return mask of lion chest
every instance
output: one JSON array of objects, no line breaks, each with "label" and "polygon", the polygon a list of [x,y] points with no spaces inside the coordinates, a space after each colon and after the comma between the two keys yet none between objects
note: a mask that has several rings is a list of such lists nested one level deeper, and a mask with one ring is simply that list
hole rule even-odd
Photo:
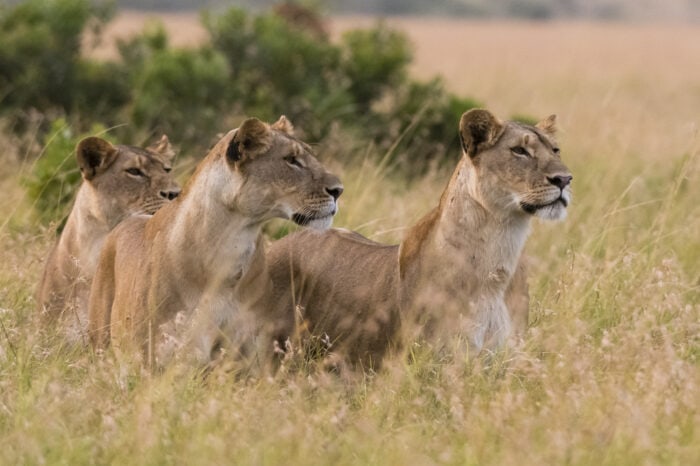
[{"label": "lion chest", "polygon": [[179,311],[158,326],[155,349],[156,363],[160,365],[166,365],[170,360],[184,358],[193,360],[198,364],[206,364],[211,360],[213,352],[218,345],[225,330],[231,322],[236,320],[239,307],[231,293],[221,293],[202,296],[198,304],[193,308]]},{"label": "lion chest", "polygon": [[213,351],[221,344],[220,340],[232,323],[239,321],[240,307],[237,297],[237,288],[253,260],[256,249],[254,244],[234,244],[217,250],[215,254],[201,254],[204,261],[196,260],[196,268],[192,267],[197,272],[177,281],[177,289],[171,290],[180,297],[159,324],[156,347],[156,362],[161,365],[174,358],[194,358],[197,364],[205,364],[209,362]]}]

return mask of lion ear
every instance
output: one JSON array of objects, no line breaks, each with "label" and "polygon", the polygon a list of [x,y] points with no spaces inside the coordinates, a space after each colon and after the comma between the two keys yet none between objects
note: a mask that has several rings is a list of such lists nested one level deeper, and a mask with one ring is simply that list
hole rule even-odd
[{"label": "lion ear", "polygon": [[235,163],[245,159],[253,158],[262,153],[266,152],[270,148],[272,135],[269,125],[255,118],[246,119],[234,134],[227,148],[226,153],[227,160],[232,163]]},{"label": "lion ear", "polygon": [[543,131],[547,134],[551,136],[555,135],[557,131],[556,124],[556,116],[557,115],[553,114],[548,117],[537,123],[535,127]]},{"label": "lion ear", "polygon": [[504,128],[504,124],[496,117],[488,111],[483,109],[472,109],[462,115],[460,122],[459,130],[461,143],[464,153],[473,157],[486,146],[489,146],[496,142],[503,132]]},{"label": "lion ear", "polygon": [[176,154],[174,149],[170,143],[169,139],[167,135],[163,134],[160,139],[146,148],[150,151],[160,155],[165,162],[172,162]]},{"label": "lion ear", "polygon": [[294,129],[293,124],[289,121],[285,115],[281,115],[279,119],[274,123],[270,126],[274,129],[285,133],[290,136],[294,136]]},{"label": "lion ear", "polygon": [[89,137],[80,141],[76,149],[76,156],[79,168],[85,181],[89,181],[99,174],[104,172],[112,163],[116,158],[118,154],[118,150],[109,142],[98,137]]}]

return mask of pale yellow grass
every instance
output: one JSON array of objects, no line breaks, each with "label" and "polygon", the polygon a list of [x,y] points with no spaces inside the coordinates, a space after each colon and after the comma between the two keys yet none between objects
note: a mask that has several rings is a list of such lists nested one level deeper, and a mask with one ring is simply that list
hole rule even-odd
[{"label": "pale yellow grass", "polygon": [[[684,26],[499,23],[389,19],[389,23],[406,29],[416,45],[415,76],[426,78],[442,73],[451,89],[477,98],[501,116],[560,114],[562,155],[574,173],[574,201],[564,224],[536,224],[527,249],[534,258],[530,328],[523,346],[488,359],[446,361],[423,347],[413,346],[413,362],[391,360],[383,372],[366,381],[349,384],[325,374],[293,375],[278,381],[237,382],[225,377],[206,381],[172,372],[153,378],[134,368],[116,368],[110,358],[62,348],[54,336],[34,329],[32,292],[49,239],[31,223],[0,229],[0,441],[0,463],[233,464],[492,464],[496,465],[589,464],[595,465],[700,464],[700,137],[700,30]],[[435,204],[449,173],[439,171],[408,185],[393,171],[370,162],[347,165],[330,160],[346,184],[337,225],[355,228],[380,241],[398,241],[404,228]],[[3,171],[0,186],[12,202],[0,202],[3,217],[22,204],[16,178]],[[333,22],[334,33],[356,24],[367,24],[368,19],[342,19]],[[24,168],[5,152],[2,164],[16,172]]]}]

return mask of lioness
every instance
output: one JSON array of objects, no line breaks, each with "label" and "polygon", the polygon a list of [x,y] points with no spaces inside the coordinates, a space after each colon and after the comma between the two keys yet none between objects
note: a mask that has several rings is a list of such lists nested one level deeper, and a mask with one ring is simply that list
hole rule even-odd
[{"label": "lioness", "polygon": [[512,324],[506,302],[511,306],[519,325],[524,327],[527,320],[528,295],[524,267],[518,265],[533,215],[549,220],[564,219],[570,200],[571,174],[561,161],[555,139],[555,117],[551,116],[535,126],[501,121],[486,110],[470,110],[462,116],[459,128],[463,155],[437,206],[408,231],[400,246],[389,246],[375,243],[354,232],[336,229],[323,232],[303,231],[279,240],[270,247],[267,260],[275,291],[265,305],[275,309],[278,321],[287,320],[287,333],[292,334],[295,312],[301,312],[303,328],[325,339],[337,357],[345,358],[352,364],[376,369],[398,333],[400,320],[404,323],[411,337],[420,336],[431,342],[462,335],[474,351],[501,346],[511,332]]},{"label": "lioness", "polygon": [[38,285],[36,299],[41,316],[50,321],[61,318],[66,321],[69,340],[75,340],[84,335],[87,328],[87,302],[90,285],[105,237],[118,223],[131,214],[152,214],[161,206],[178,195],[179,188],[170,175],[172,160],[175,154],[168,140],[164,134],[160,140],[145,149],[123,145],[114,145],[98,137],[91,137],[81,140],[76,148],[76,155],[83,181],[63,230],[49,254],[42,277]]},{"label": "lioness", "polygon": [[162,367],[174,356],[205,366],[217,359],[220,352],[233,352],[247,358],[269,358],[273,350],[274,329],[260,326],[262,319],[248,311],[250,303],[256,301],[269,285],[265,271],[261,225],[275,216],[320,228],[328,228],[337,209],[336,201],[343,189],[338,178],[327,172],[314,156],[310,147],[293,136],[291,125],[284,116],[271,126],[252,117],[224,136],[202,161],[178,198],[151,217],[132,217],[116,228],[106,240],[91,290],[89,325],[91,341],[100,348],[111,342],[117,353],[140,349],[150,367]]}]

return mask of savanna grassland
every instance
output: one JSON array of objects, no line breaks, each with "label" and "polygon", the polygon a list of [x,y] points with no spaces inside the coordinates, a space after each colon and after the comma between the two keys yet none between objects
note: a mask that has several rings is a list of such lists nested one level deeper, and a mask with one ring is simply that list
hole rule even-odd
[{"label": "savanna grassland", "polygon": [[[2,136],[0,185],[0,464],[407,464],[581,465],[700,464],[700,58],[700,28],[682,25],[488,22],[388,19],[410,35],[416,51],[411,73],[424,79],[440,73],[450,88],[476,97],[499,116],[559,114],[561,155],[573,172],[574,199],[566,222],[535,225],[526,250],[532,258],[530,327],[522,345],[487,359],[476,357],[449,362],[414,344],[410,360],[390,360],[382,372],[351,382],[311,370],[263,381],[236,381],[226,377],[201,378],[173,370],[153,377],[134,367],[117,367],[110,356],[65,347],[51,330],[40,331],[35,322],[33,292],[55,232],[34,222],[20,180],[31,168],[12,135]],[[436,203],[450,171],[438,169],[410,182],[401,178],[395,164],[378,164],[372,159],[345,164],[326,155],[325,161],[340,174],[346,186],[335,225],[355,229],[380,242],[398,242],[404,229]],[[333,33],[368,19],[346,18],[333,22]]]}]

